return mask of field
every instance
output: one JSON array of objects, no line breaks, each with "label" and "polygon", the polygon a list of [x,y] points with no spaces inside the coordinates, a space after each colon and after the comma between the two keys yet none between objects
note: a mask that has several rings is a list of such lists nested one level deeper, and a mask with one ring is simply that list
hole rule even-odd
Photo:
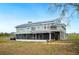
[{"label": "field", "polygon": [[0,40],[0,54],[3,55],[45,55],[43,54],[48,55],[53,55],[51,54],[57,55],[64,54],[62,55],[66,55],[70,54],[68,55],[73,54],[79,54],[79,40],[77,40],[73,41],[75,40],[70,41],[72,40],[62,41],[56,41],[49,43],[41,43],[27,42],[20,42],[14,41],[4,40]]},{"label": "field", "polygon": [[48,42],[44,43],[41,43],[37,42],[39,43],[33,42],[22,42],[11,40],[7,40],[0,38],[0,55],[75,55],[73,54],[78,55],[79,53],[79,39],[78,38],[76,39],[69,39],[62,41],[60,40],[47,43]]}]

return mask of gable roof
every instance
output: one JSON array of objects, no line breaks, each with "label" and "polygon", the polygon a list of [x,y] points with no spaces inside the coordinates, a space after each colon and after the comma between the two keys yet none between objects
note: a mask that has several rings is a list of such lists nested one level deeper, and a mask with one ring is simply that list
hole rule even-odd
[{"label": "gable roof", "polygon": [[45,23],[55,23],[53,24],[58,23],[60,23],[60,21],[56,19],[56,20],[49,21],[39,22],[32,23],[22,24],[15,27],[18,28],[22,28],[31,26],[36,25],[42,24]]}]

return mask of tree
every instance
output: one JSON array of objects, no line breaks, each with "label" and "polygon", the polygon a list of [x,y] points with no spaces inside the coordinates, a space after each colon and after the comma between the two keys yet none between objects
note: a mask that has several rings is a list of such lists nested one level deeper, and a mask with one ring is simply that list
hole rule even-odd
[{"label": "tree", "polygon": [[59,15],[58,18],[61,22],[64,21],[63,23],[67,26],[67,24],[68,26],[71,20],[69,19],[75,16],[74,15],[75,13],[79,13],[79,3],[55,3],[53,4],[52,2],[50,5],[49,3],[48,11],[49,13],[53,15],[53,14],[58,12]]}]

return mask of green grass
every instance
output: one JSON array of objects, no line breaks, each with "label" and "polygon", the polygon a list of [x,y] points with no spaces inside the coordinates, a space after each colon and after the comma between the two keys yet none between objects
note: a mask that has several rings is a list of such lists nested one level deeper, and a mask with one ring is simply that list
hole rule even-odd
[{"label": "green grass", "polygon": [[1,39],[6,40],[11,40],[9,39],[16,36],[14,34],[4,33],[0,33],[0,39],[3,40]]},{"label": "green grass", "polygon": [[60,41],[56,41],[49,43],[42,43],[28,42],[22,42],[16,41],[4,40],[0,40],[0,54],[3,55],[45,55],[43,54],[48,55],[58,55],[63,54],[67,55],[70,54],[68,55],[72,54],[70,55],[75,54],[79,54],[79,40],[72,40]]},{"label": "green grass", "polygon": [[67,35],[67,38],[73,40],[79,40],[79,34],[71,34]]}]

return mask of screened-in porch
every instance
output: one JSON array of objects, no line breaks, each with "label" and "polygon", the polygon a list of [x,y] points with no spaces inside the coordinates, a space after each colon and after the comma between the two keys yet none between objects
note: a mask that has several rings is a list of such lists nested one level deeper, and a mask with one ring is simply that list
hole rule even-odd
[{"label": "screened-in porch", "polygon": [[30,40],[28,39],[35,40],[47,40],[52,39],[50,40],[55,39],[57,40],[60,39],[60,33],[58,32],[52,32],[50,33],[41,33],[29,34],[16,34],[16,39],[25,39]]}]

